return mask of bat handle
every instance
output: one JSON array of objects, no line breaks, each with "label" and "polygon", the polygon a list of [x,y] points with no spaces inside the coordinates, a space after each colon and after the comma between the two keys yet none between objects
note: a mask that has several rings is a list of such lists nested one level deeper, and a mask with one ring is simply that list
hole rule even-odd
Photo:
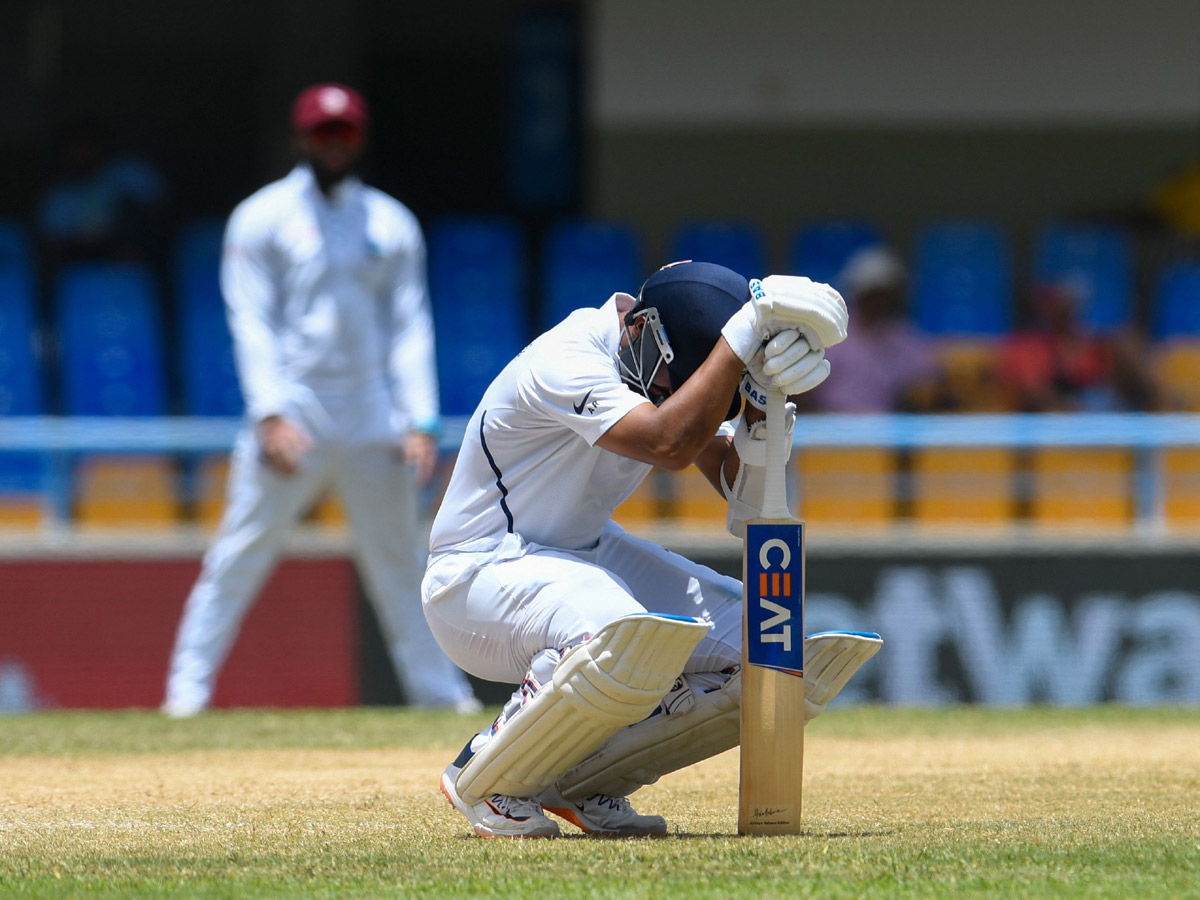
[{"label": "bat handle", "polygon": [[780,391],[768,388],[767,392],[766,422],[767,434],[763,517],[769,518],[787,519],[790,515],[787,502],[786,483],[786,448],[785,409],[786,399]]}]

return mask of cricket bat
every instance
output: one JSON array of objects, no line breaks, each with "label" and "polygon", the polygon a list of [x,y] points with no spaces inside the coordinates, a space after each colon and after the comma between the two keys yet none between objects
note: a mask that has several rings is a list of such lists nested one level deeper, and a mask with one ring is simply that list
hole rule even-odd
[{"label": "cricket bat", "polygon": [[805,526],[791,516],[787,506],[785,466],[785,399],[779,391],[769,390],[767,401],[767,437],[764,505],[761,516],[746,523],[743,550],[743,614],[741,734],[738,833],[755,835],[797,834],[801,823],[805,688],[803,651],[804,635]]}]

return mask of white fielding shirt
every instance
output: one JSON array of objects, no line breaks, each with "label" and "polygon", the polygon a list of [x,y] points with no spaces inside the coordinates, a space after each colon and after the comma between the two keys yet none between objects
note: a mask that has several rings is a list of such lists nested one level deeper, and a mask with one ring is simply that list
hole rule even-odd
[{"label": "white fielding shirt", "polygon": [[621,335],[615,295],[599,308],[579,309],[531,343],[492,382],[468,423],[459,455],[431,532],[431,552],[463,551],[488,553],[498,548],[508,535],[518,536],[523,543],[566,549],[594,547],[617,506],[634,491],[653,467],[595,446],[597,440],[633,408],[649,401],[622,382],[616,360]]},{"label": "white fielding shirt", "polygon": [[237,206],[226,229],[221,278],[248,417],[253,422],[309,406],[313,395],[328,405],[345,396],[351,404],[359,397],[385,389],[392,398],[391,429],[396,432],[437,427],[438,403],[432,319],[427,291],[424,235],[416,218],[403,204],[354,178],[344,179],[326,198],[307,165],[301,164],[285,177],[262,188]]}]

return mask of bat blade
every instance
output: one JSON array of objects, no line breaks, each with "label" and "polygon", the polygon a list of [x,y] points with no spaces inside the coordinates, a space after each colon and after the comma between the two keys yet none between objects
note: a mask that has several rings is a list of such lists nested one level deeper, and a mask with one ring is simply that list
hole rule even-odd
[{"label": "bat blade", "polygon": [[804,736],[804,690],[803,661],[805,552],[803,524],[792,518],[761,518],[746,523],[743,562],[743,628],[740,772],[738,830],[742,834],[771,835],[800,833],[801,821]]}]

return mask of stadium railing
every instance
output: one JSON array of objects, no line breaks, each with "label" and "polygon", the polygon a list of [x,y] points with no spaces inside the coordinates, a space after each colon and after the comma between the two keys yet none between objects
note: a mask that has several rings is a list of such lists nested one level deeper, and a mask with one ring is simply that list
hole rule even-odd
[{"label": "stadium railing", "polygon": [[[1001,450],[1017,460],[1004,475],[1004,490],[1012,490],[1017,518],[1029,517],[1029,504],[1057,481],[1071,481],[1075,467],[1086,468],[1085,456],[1107,450],[1122,451],[1111,479],[1128,489],[1128,528],[1155,531],[1166,527],[1169,509],[1185,509],[1175,520],[1200,525],[1200,415],[1177,413],[1115,413],[1103,414],[816,415],[804,415],[797,430],[791,476],[794,503],[799,493],[803,504],[802,466],[795,461],[819,450],[853,459],[857,450],[883,450],[890,461],[883,476],[895,494],[895,503],[884,517],[896,525],[911,516],[916,495],[923,490],[922,469],[911,462],[915,454],[932,449]],[[0,452],[35,453],[47,459],[47,484],[42,492],[50,526],[70,526],[75,459],[82,453],[173,454],[183,458],[230,451],[241,422],[239,418],[162,417],[9,417],[0,417]],[[443,456],[452,459],[464,435],[465,417],[446,418],[440,440]],[[979,474],[957,469],[946,484],[968,486],[963,496],[972,495],[996,470],[985,465]],[[1056,462],[1039,469],[1028,460],[1042,450],[1060,451]],[[851,471],[841,476],[851,485],[869,482]],[[1172,454],[1191,454],[1181,465]],[[1083,494],[1094,493],[1085,481]]]}]

